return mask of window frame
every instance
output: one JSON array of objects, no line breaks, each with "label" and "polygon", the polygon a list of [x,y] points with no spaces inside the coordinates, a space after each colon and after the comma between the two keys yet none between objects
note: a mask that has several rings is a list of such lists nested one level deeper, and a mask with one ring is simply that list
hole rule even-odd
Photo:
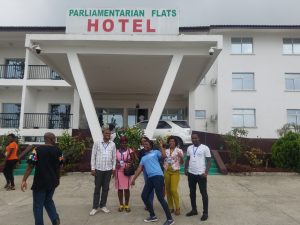
[{"label": "window frame", "polygon": [[[195,110],[195,119],[206,119],[206,110]],[[197,116],[197,112],[204,112],[204,116],[203,117],[199,116]]]},{"label": "window frame", "polygon": [[[288,109],[286,110],[287,112],[287,123],[289,124],[293,124],[300,125],[300,109]],[[296,118],[296,122],[294,123],[295,122],[290,123],[289,120],[289,116],[295,116]],[[289,111],[296,111],[295,114],[289,114]]]},{"label": "window frame", "polygon": [[[285,55],[300,55],[300,42],[300,38],[283,38],[282,45],[282,54]],[[290,41],[291,52],[285,52],[285,45],[289,44],[288,42]],[[297,44],[299,45],[298,47],[299,49],[296,53],[295,50],[295,45]],[[297,41],[299,43],[294,43]]]},{"label": "window frame", "polygon": [[[285,90],[288,91],[300,91],[300,73],[285,73],[284,75],[285,79],[284,77],[285,83]],[[287,80],[292,80],[293,82],[293,88],[291,89],[290,90],[287,86]],[[299,86],[297,89],[296,87],[295,80],[299,80]],[[297,75],[298,77],[298,78],[296,77]],[[294,78],[292,77],[295,76]]]},{"label": "window frame", "polygon": [[[255,91],[255,73],[253,72],[233,72],[232,74],[232,90],[235,91]],[[252,87],[253,85],[252,89],[248,89],[244,88],[244,84],[245,82],[243,81],[248,80],[244,77],[240,78],[234,78],[233,76],[236,75],[250,75],[248,74],[252,75]],[[234,79],[237,80],[237,79],[242,80],[242,88],[240,89],[234,89],[233,81]]]},{"label": "window frame", "polygon": [[[254,54],[254,46],[253,37],[231,37],[231,54],[236,55],[250,55]],[[234,52],[233,49],[233,45],[235,45],[233,44],[241,46],[240,47],[240,48],[238,52]],[[245,52],[246,48],[247,49],[245,45],[248,45],[251,44],[251,48],[251,52]],[[234,42],[234,39],[240,39],[240,41],[238,42]],[[251,43],[250,42],[246,42],[247,39],[251,40]],[[244,45],[244,49],[243,47]]]},{"label": "window frame", "polygon": [[[255,128],[257,127],[256,122],[256,109],[254,108],[233,108],[232,111],[232,127],[235,128]],[[242,126],[240,126],[234,125],[234,115],[238,115],[242,116],[243,123]],[[255,117],[253,118],[254,124],[250,126],[245,126],[245,116],[249,115],[247,116],[252,115]],[[241,113],[243,114],[238,113],[235,113],[233,112],[238,110],[240,110],[244,111],[249,110],[253,110],[253,114]]]}]

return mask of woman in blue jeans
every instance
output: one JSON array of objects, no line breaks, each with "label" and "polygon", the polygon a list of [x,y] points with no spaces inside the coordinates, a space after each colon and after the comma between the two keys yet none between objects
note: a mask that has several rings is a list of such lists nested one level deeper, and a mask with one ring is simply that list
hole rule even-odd
[{"label": "woman in blue jeans", "polygon": [[159,221],[155,214],[153,209],[153,205],[150,200],[151,192],[155,191],[157,198],[161,205],[166,215],[167,219],[164,225],[171,225],[175,223],[172,217],[167,203],[164,198],[164,178],[162,170],[159,161],[162,156],[161,152],[157,150],[152,150],[153,145],[151,141],[147,140],[144,143],[144,147],[146,151],[150,151],[141,159],[140,164],[131,182],[131,185],[135,185],[135,180],[140,174],[143,170],[146,172],[148,178],[146,181],[144,188],[142,192],[142,199],[148,210],[151,215],[143,220],[146,222],[152,222]]},{"label": "woman in blue jeans", "polygon": [[[141,149],[139,151],[139,156],[138,154],[139,162],[141,161],[141,160],[151,149],[146,150],[144,147],[144,143],[148,141],[150,141],[148,137],[144,136],[143,136],[140,141],[141,147]],[[148,178],[147,174],[145,170],[143,170],[143,174],[145,185],[146,183]],[[149,197],[152,204],[153,206],[154,194],[154,190],[153,190],[150,195]],[[146,204],[145,206],[145,210],[148,210]]]}]

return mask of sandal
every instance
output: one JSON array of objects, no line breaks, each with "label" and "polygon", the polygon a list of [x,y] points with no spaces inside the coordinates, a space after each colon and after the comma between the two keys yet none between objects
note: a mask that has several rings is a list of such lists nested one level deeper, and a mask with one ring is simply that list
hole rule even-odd
[{"label": "sandal", "polygon": [[176,209],[174,214],[177,216],[180,215],[180,208]]},{"label": "sandal", "polygon": [[121,204],[118,209],[119,212],[123,212],[124,208],[123,204],[122,206]]},{"label": "sandal", "polygon": [[128,213],[132,211],[131,210],[129,206],[127,205],[124,206],[126,212]]}]

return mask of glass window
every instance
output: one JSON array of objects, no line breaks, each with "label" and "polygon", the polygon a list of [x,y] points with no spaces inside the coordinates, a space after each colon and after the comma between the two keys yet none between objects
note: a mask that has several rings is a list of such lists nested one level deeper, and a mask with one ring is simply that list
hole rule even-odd
[{"label": "glass window", "polygon": [[182,108],[177,108],[173,109],[164,109],[163,111],[160,119],[163,120],[182,120],[186,119],[185,112],[186,111]]},{"label": "glass window", "polygon": [[48,127],[50,129],[66,129],[70,128],[70,124],[71,116],[70,112],[71,110],[71,105],[69,104],[50,104],[49,122]]},{"label": "glass window", "polygon": [[96,110],[99,122],[102,127],[108,127],[111,129],[115,129],[113,128],[119,127],[119,128],[124,126],[123,115],[123,109],[119,108],[97,108]]},{"label": "glass window", "polygon": [[6,59],[5,77],[5,78],[10,79],[22,79],[24,75],[24,71],[25,59],[21,58],[23,59]]},{"label": "glass window", "polygon": [[256,116],[255,109],[233,109],[232,121],[233,127],[255,127],[256,125]]},{"label": "glass window", "polygon": [[195,115],[196,119],[205,119],[206,117],[206,110],[195,110]]},{"label": "glass window", "polygon": [[300,38],[284,38],[283,41],[283,54],[300,54]]},{"label": "glass window", "polygon": [[232,76],[232,90],[254,90],[254,73],[233,73]]},{"label": "glass window", "polygon": [[189,124],[185,121],[179,121],[173,120],[175,121],[171,121],[182,128],[190,128]]},{"label": "glass window", "polygon": [[167,122],[163,121],[159,121],[156,129],[168,129],[172,128]]},{"label": "glass window", "polygon": [[231,50],[232,54],[252,54],[253,52],[253,39],[251,38],[231,38]]},{"label": "glass window", "polygon": [[0,113],[0,127],[3,128],[18,128],[19,126],[20,114],[21,104],[11,103],[3,103],[2,111],[4,112]]},{"label": "glass window", "polygon": [[285,76],[285,86],[286,90],[300,90],[300,74],[298,74],[286,73]]},{"label": "glass window", "polygon": [[300,109],[288,109],[287,112],[287,121],[288,123],[300,125]]}]

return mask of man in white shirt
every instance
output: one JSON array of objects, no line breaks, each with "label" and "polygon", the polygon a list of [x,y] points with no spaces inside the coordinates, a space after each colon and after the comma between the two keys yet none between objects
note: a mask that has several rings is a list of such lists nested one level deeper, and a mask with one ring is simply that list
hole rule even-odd
[{"label": "man in white shirt", "polygon": [[[95,177],[95,186],[93,200],[93,208],[89,215],[94,216],[97,212],[99,207],[103,212],[107,213],[111,212],[106,207],[107,198],[109,189],[109,185],[111,177],[114,173],[116,165],[116,147],[114,142],[110,140],[111,138],[111,132],[108,128],[103,131],[103,140],[96,141],[93,146],[92,150],[91,159],[91,175]],[[100,201],[100,191],[102,188],[101,199]]]},{"label": "man in white shirt", "polygon": [[187,159],[185,165],[185,173],[188,177],[188,181],[190,192],[190,198],[192,209],[186,216],[193,216],[198,214],[196,202],[196,187],[198,183],[200,191],[202,196],[203,210],[203,214],[200,220],[204,221],[208,219],[208,206],[207,183],[207,179],[208,171],[210,167],[210,159],[211,157],[210,150],[207,146],[200,143],[200,139],[199,134],[195,133],[191,136],[193,145],[189,146],[187,150]]}]

